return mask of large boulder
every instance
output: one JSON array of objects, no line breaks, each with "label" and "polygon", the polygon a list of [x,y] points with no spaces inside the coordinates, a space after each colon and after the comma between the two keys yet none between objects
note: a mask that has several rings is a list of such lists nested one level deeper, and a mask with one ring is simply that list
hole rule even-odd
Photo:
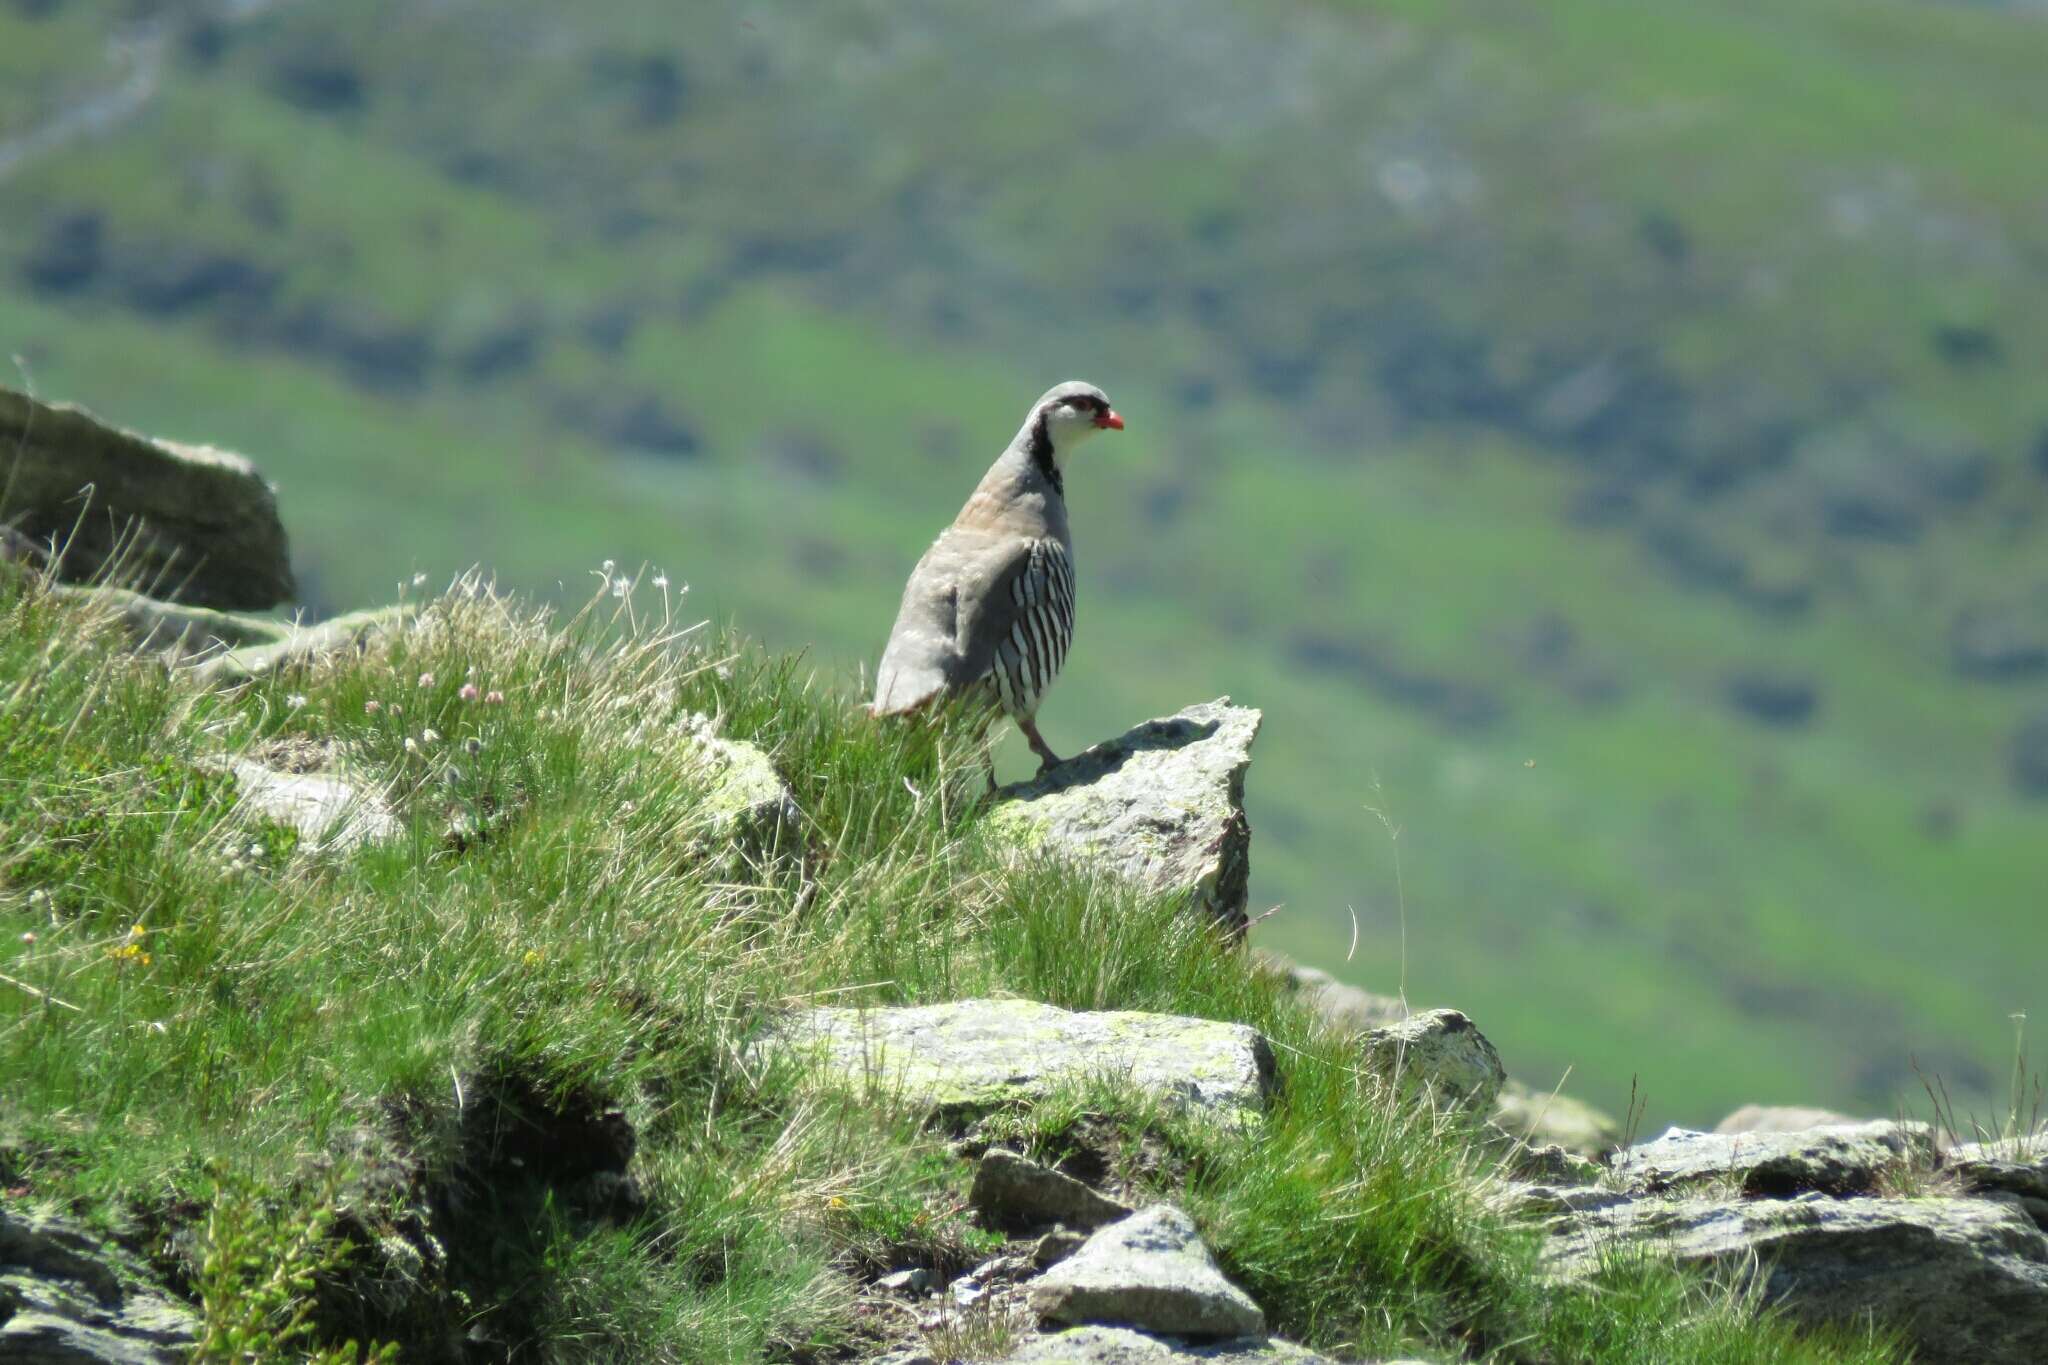
[{"label": "large boulder", "polygon": [[1258,710],[1232,705],[1227,697],[1142,724],[1117,739],[1095,746],[1033,781],[1002,788],[985,824],[991,832],[1024,848],[1051,851],[1092,867],[1102,867],[1159,892],[1189,895],[1192,904],[1236,935],[1247,925],[1250,829],[1244,810],[1245,777],[1262,717]]},{"label": "large boulder", "polygon": [[1042,1318],[1061,1323],[1122,1325],[1157,1333],[1227,1339],[1263,1333],[1266,1319],[1258,1304],[1221,1274],[1188,1215],[1169,1205],[1156,1205],[1099,1231],[1078,1250],[1032,1283],[1029,1296],[1032,1309]]},{"label": "large boulder", "polygon": [[1075,1012],[1027,1000],[980,999],[925,1006],[889,1008],[820,1008],[795,1012],[774,1022],[759,1045],[763,1054],[813,1060],[820,1079],[897,1094],[942,1108],[981,1109],[1039,1097],[1062,1085],[1108,1076],[1120,1078],[1172,1105],[1235,1123],[1262,1111],[1274,1071],[1269,1046],[1257,1032],[1241,1024],[1142,1012]]},{"label": "large boulder", "polygon": [[1498,1052],[1463,1012],[1447,1009],[1420,1012],[1397,1024],[1369,1031],[1360,1041],[1365,1062],[1404,1095],[1423,1098],[1432,1103],[1482,1114],[1490,1113],[1507,1079]]},{"label": "large boulder", "polygon": [[148,585],[155,594],[209,607],[260,610],[290,600],[297,592],[273,489],[245,457],[221,450],[154,439],[103,423],[81,407],[49,404],[0,387],[0,522],[33,543],[58,542],[63,548],[58,561],[60,577],[82,582],[115,565],[122,576]]},{"label": "large boulder", "polygon": [[0,1359],[27,1365],[151,1365],[184,1360],[196,1338],[197,1321],[192,1312],[151,1284],[131,1258],[88,1232],[61,1219],[0,1211]]},{"label": "large boulder", "polygon": [[1632,1246],[1662,1251],[1683,1264],[1756,1277],[1765,1300],[1799,1322],[1858,1326],[1870,1321],[1904,1330],[1918,1360],[1933,1365],[2035,1365],[2048,1358],[2048,1236],[2012,1203],[1986,1199],[1833,1199],[1811,1193],[1794,1200],[1611,1199],[1556,1216],[1546,1254],[1552,1270],[1567,1277],[1593,1277],[1615,1250]]},{"label": "large boulder", "polygon": [[1659,1191],[1711,1179],[1728,1178],[1739,1182],[1745,1195],[1781,1196],[1809,1190],[1835,1195],[1875,1193],[1883,1177],[1918,1160],[1932,1163],[1932,1135],[1924,1125],[1887,1121],[1869,1123],[1823,1126],[1790,1133],[1765,1132],[1714,1135],[1675,1127],[1655,1140],[1613,1153],[1609,1167],[1622,1186],[1637,1192]]}]

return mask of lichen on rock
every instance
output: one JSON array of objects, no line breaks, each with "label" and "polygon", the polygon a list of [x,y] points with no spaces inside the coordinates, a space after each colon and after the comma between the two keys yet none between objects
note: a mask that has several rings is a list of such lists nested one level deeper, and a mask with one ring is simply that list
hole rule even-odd
[{"label": "lichen on rock", "polygon": [[1247,924],[1250,828],[1244,809],[1245,780],[1262,716],[1256,709],[1232,705],[1227,697],[1141,724],[1115,740],[1095,746],[1035,780],[1002,788],[984,826],[990,833],[1023,849],[1045,851],[1130,879],[1156,892],[1188,895],[1191,905],[1237,935]]}]

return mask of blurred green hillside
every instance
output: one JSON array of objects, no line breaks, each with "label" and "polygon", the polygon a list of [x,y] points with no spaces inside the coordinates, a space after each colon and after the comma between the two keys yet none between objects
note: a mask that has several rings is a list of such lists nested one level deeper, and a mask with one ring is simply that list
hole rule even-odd
[{"label": "blurred green hillside", "polygon": [[1705,1120],[1750,1099],[1886,1110],[1921,1098],[1913,1063],[1980,1108],[2004,1092],[2016,1010],[2048,1020],[2048,34],[2041,11],[1914,0],[1593,0],[962,7],[921,4],[170,3],[0,0],[0,353],[19,356],[7,381],[156,433],[244,449],[279,481],[312,608],[387,601],[398,578],[486,563],[510,586],[579,595],[600,559],[651,563],[695,584],[693,603],[837,672],[872,660],[908,568],[1047,384],[1076,375],[1102,383],[1131,422],[1071,474],[1083,602],[1073,661],[1041,720],[1062,751],[1224,691],[1268,711],[1252,792],[1261,939],[1369,987],[1470,1010],[1521,1076],[1619,1107],[1639,1076],[1651,1123]]}]

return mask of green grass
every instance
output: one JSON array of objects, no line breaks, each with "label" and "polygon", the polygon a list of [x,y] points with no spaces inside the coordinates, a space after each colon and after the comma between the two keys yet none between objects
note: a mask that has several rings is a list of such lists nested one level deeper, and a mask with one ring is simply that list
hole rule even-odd
[{"label": "green grass", "polygon": [[[214,61],[174,42],[160,97],[133,121],[15,173],[0,196],[0,345],[38,389],[151,431],[245,449],[276,479],[309,596],[329,609],[381,603],[417,567],[441,583],[476,562],[519,590],[573,601],[589,564],[652,562],[693,581],[706,612],[836,671],[874,660],[904,574],[1043,382],[1077,372],[1107,384],[1133,426],[1072,480],[1084,600],[1073,662],[1045,717],[1061,751],[1225,691],[1269,713],[1250,790],[1263,939],[1369,986],[1471,1010],[1521,1074],[1619,1108],[1639,1075],[1655,1122],[1709,1123],[1743,1101],[1813,1101],[1880,1114],[1918,1098],[1915,1057],[1978,1104],[1997,1092],[2007,1012],[2048,1010],[2021,943],[2037,942],[2038,805],[2013,793],[2006,750],[2041,689],[1961,680],[1947,663],[1948,626],[1970,604],[2038,593],[2048,490],[2033,461],[2048,417],[2026,358],[2046,348],[2037,193],[2048,25],[1922,0],[1710,0],[1647,6],[1572,0],[1512,15],[1488,5],[1298,1],[1255,16],[1208,4],[1173,26],[928,14],[852,4],[798,21],[730,8],[683,29],[663,6],[623,5],[564,21],[550,6],[277,8],[232,29]],[[1425,404],[1388,372],[1414,341],[1476,347],[1480,373],[1556,383],[1606,357],[1640,361],[1685,401],[1614,448]],[[47,19],[0,12],[0,127],[14,132],[109,82],[99,38],[124,12],[73,0]],[[1847,541],[1816,528],[1828,495],[1887,484],[1915,459],[1983,455],[1985,495],[1934,511],[1915,545]],[[1404,666],[1490,691],[1501,718],[1467,730],[1299,654],[1303,635],[1385,643]],[[1812,589],[1812,609],[1780,620],[1673,577],[1645,528],[1668,524],[1721,547],[1762,580]],[[437,350],[412,387],[364,387],[335,354],[287,338],[305,315],[426,336]],[[252,320],[231,299],[153,315],[132,304],[133,275],[218,254],[276,279]],[[17,269],[56,216],[99,213],[110,263],[72,294],[38,293]],[[577,404],[654,397],[703,439],[688,460],[622,456]],[[1823,701],[1806,728],[1772,731],[1730,712],[1727,674],[1768,665],[1814,679]],[[1568,511],[1651,439],[1678,432],[1632,521],[1590,530]],[[311,52],[361,73],[364,107],[322,117],[278,97],[280,71]],[[671,56],[687,89],[671,124],[627,118],[614,59]],[[1571,667],[1610,679],[1615,699],[1588,703],[1512,645],[1546,615],[1577,631]],[[529,331],[526,367],[474,379],[453,358],[508,323]],[[1959,366],[1930,344],[1939,326],[1989,328],[2004,360]],[[1443,193],[1401,209],[1377,177],[1407,159]],[[1398,817],[1409,896],[1404,954],[1389,840],[1366,805]],[[1749,482],[1701,493],[1690,471],[1747,469]],[[758,251],[794,243],[816,259],[763,267]],[[1676,258],[1649,246],[1649,223],[1677,225]]]},{"label": "green grass", "polygon": [[[1547,1288],[1536,1276],[1533,1237],[1488,1207],[1489,1168],[1457,1125],[1390,1105],[1344,1045],[1288,1001],[1277,982],[1171,905],[984,847],[958,775],[979,766],[966,728],[875,726],[831,675],[704,628],[651,586],[558,620],[467,582],[427,603],[419,627],[368,651],[231,692],[208,691],[118,651],[112,622],[9,571],[0,576],[0,1126],[17,1200],[79,1210],[133,1242],[204,1304],[213,1341],[265,1332],[355,1358],[343,1339],[399,1345],[402,1359],[440,1359],[453,1322],[494,1349],[529,1359],[824,1360],[867,1344],[852,1306],[859,1278],[909,1263],[957,1273],[999,1244],[961,1212],[970,1167],[923,1118],[749,1063],[746,1041],[765,1012],[830,992],[837,1001],[932,1001],[1003,991],[1079,1008],[1145,1008],[1248,1021],[1268,1033],[1279,1055],[1278,1099],[1262,1128],[1228,1133],[1097,1085],[993,1116],[982,1134],[1046,1152],[1092,1141],[1129,1185],[1188,1204],[1231,1273],[1265,1304],[1277,1329],[1329,1349],[1452,1351],[1492,1360],[1874,1361],[1892,1358],[1882,1340],[1798,1335],[1738,1295],[1645,1263],[1618,1266],[1597,1290]],[[345,745],[352,772],[388,775],[404,834],[352,853],[318,852],[237,813],[214,756],[315,739]],[[698,840],[703,777],[676,740],[676,721],[697,711],[770,750],[804,811],[804,853],[737,874]],[[616,1141],[615,1110],[635,1129],[631,1195],[588,1153]],[[492,815],[482,838],[451,839],[452,819]],[[966,1323],[955,1340],[995,1350],[1002,1333]],[[466,680],[506,701],[463,700]]]}]

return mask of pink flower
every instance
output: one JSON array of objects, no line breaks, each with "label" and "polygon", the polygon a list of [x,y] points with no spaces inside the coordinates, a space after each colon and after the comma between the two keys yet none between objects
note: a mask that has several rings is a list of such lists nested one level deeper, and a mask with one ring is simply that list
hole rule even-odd
[{"label": "pink flower", "polygon": [[378,713],[382,708],[382,704],[380,700],[376,699],[368,699],[364,704],[364,708],[365,714],[373,715]]},{"label": "pink flower", "polygon": [[418,676],[417,687],[424,688],[432,687],[435,683],[435,675],[431,672],[424,672]]},{"label": "pink flower", "polygon": [[494,689],[487,692],[484,696],[484,700],[487,705],[500,705],[504,703],[505,697],[502,691]]},{"label": "pink flower", "polygon": [[480,695],[479,689],[472,683],[465,682],[459,690],[458,697],[465,702],[477,700]]}]

